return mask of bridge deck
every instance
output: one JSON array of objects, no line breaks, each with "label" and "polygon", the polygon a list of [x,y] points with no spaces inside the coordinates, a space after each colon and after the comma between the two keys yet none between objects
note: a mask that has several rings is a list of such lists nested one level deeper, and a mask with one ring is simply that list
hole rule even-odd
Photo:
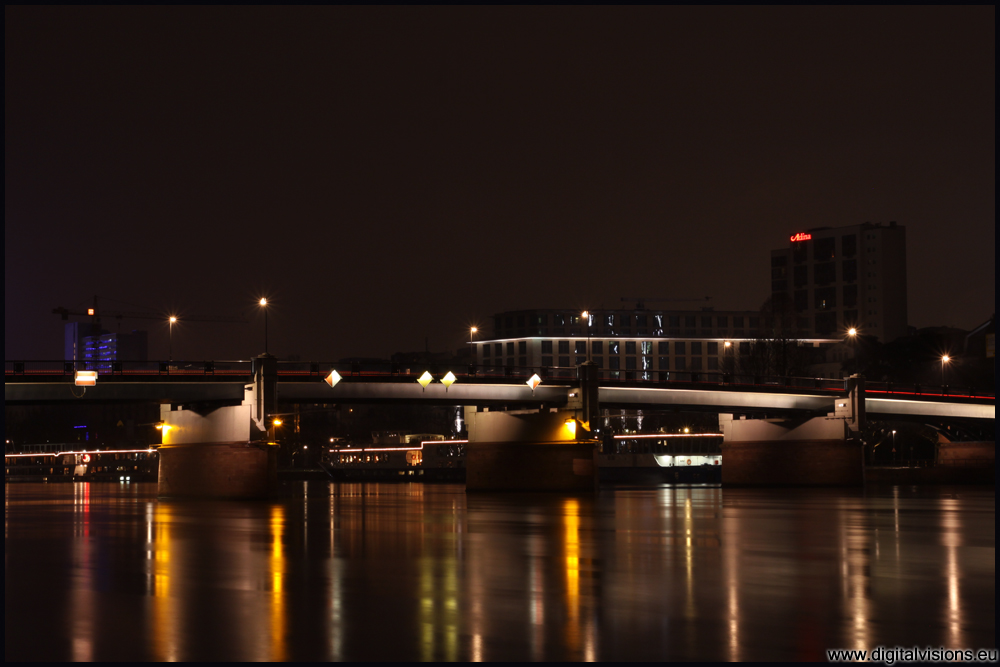
[{"label": "bridge deck", "polygon": [[[450,389],[436,381],[424,389],[416,381],[418,374],[395,366],[369,368],[354,364],[295,363],[278,364],[278,401],[286,402],[347,403],[407,402],[459,405],[567,405],[576,386],[575,369],[550,369],[534,392],[524,382],[535,369],[483,367],[465,367]],[[251,382],[251,362],[116,362],[99,369],[96,387],[74,387],[74,365],[70,362],[7,362],[5,366],[5,402],[15,404],[91,401],[100,402],[235,402],[243,400],[245,386]],[[634,373],[602,371],[598,398],[603,407],[636,408],[657,406],[727,411],[832,412],[834,400],[845,395],[844,381],[812,378],[758,378],[710,373]],[[866,383],[866,408],[871,414],[961,417],[995,420],[995,397],[991,394],[948,388]],[[344,378],[332,389],[323,379],[334,369]],[[438,380],[450,369],[432,369]]]}]

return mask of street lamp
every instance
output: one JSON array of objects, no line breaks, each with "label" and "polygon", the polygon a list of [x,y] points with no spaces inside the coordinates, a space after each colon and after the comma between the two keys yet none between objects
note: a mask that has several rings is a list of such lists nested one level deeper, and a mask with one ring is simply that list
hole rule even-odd
[{"label": "street lamp", "polygon": [[941,358],[941,378],[942,386],[946,385],[945,384],[945,366],[950,360],[949,355],[943,355]]},{"label": "street lamp", "polygon": [[587,331],[587,361],[590,362],[591,360],[591,314],[586,309],[581,315],[584,320],[584,325]]},{"label": "street lamp", "polygon": [[268,302],[266,298],[260,298],[259,304],[264,311],[265,329],[265,354],[269,353],[268,352],[268,337],[267,314],[267,306]]},{"label": "street lamp", "polygon": [[176,316],[169,316],[168,342],[168,361],[172,361],[172,329],[173,325],[178,321]]}]

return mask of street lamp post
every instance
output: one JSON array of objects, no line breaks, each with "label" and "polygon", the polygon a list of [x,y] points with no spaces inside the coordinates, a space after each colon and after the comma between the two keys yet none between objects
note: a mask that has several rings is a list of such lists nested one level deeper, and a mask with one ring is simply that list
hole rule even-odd
[{"label": "street lamp post", "polygon": [[267,312],[267,303],[268,303],[266,298],[261,298],[259,304],[262,308],[264,312],[265,327],[265,354],[268,354],[268,335]]},{"label": "street lamp post", "polygon": [[477,364],[477,357],[476,348],[474,344],[474,336],[478,331],[478,327],[472,326],[470,329],[470,344],[471,358],[472,360],[470,366],[471,372],[475,373],[475,367]]},{"label": "street lamp post", "polygon": [[950,357],[947,355],[943,355],[941,358],[941,378],[942,386],[945,386],[945,365],[950,361]]},{"label": "street lamp post", "polygon": [[173,324],[177,322],[177,317],[173,316],[169,316],[168,341],[168,361],[172,361],[172,330]]}]

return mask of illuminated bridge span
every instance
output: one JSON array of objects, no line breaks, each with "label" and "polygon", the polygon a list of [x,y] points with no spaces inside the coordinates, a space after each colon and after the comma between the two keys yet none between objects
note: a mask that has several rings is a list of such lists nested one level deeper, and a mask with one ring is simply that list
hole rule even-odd
[{"label": "illuminated bridge span", "polygon": [[[476,366],[415,368],[401,365],[277,362],[275,399],[280,403],[423,403],[433,405],[524,406],[564,407],[577,401],[580,385],[575,368],[542,369]],[[70,362],[9,361],[5,362],[5,401],[10,404],[28,404],[74,402],[135,402],[236,404],[243,400],[254,375],[254,362],[113,362],[88,367]],[[791,412],[821,414],[835,411],[837,400],[848,396],[844,380],[754,377],[708,373],[621,371],[598,371],[598,401],[602,408],[621,409],[666,408],[711,410],[721,412]],[[995,395],[950,387],[934,387],[868,382],[864,390],[866,413],[891,416],[995,419]],[[75,378],[82,369],[96,372],[95,386],[76,386]],[[537,372],[540,382],[533,390],[526,381]],[[425,387],[417,381],[426,371],[433,380]],[[449,372],[455,379],[450,386],[440,383]],[[327,380],[335,371],[338,379],[332,386]]]}]

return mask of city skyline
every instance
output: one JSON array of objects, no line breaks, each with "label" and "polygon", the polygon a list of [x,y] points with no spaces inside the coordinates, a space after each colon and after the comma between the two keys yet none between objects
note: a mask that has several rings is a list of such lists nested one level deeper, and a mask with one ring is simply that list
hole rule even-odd
[{"label": "city skyline", "polygon": [[[995,311],[995,10],[991,8],[415,8],[6,8],[5,357],[59,358],[63,324],[51,309],[86,307],[97,293],[114,310],[121,302],[179,317],[172,340],[174,358],[246,358],[265,349],[259,298],[268,297],[270,352],[307,358],[384,357],[399,350],[454,349],[469,341],[469,326],[489,327],[493,313],[534,308],[619,308],[623,297],[702,298],[719,310],[756,310],[770,294],[769,252],[807,229],[896,221],[907,228],[909,325],[973,328]],[[125,320],[121,331],[148,328],[151,358],[167,353],[168,324]],[[240,315],[250,324],[184,323],[188,318]]]}]

